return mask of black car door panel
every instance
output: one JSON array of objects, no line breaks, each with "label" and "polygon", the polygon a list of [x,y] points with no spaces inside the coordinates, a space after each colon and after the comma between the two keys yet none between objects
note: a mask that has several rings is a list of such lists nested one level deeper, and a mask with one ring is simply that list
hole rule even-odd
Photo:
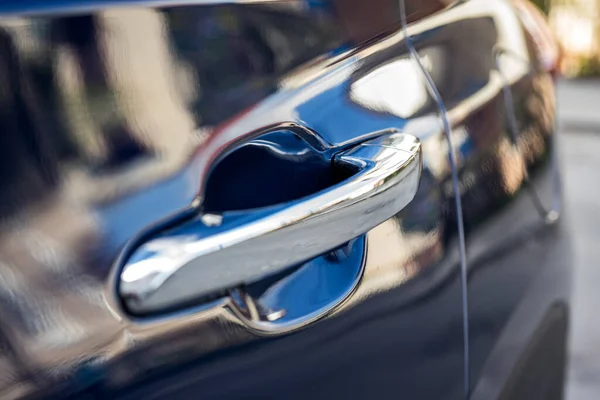
[{"label": "black car door panel", "polygon": [[[260,398],[464,398],[471,389],[475,398],[524,395],[534,386],[554,390],[564,346],[565,247],[553,244],[561,234],[553,148],[554,112],[551,76],[538,65],[535,47],[508,1],[376,0],[217,2],[106,0],[98,2],[30,1],[0,3],[0,163],[0,341],[0,393],[1,397]],[[536,372],[530,384],[518,379],[529,366]]]},{"label": "black car door panel", "polygon": [[465,230],[468,274],[469,376],[474,398],[543,398],[560,395],[564,370],[566,307],[569,282],[569,244],[560,220],[560,198],[554,140],[555,110],[552,77],[542,66],[534,44],[509,1],[474,1],[457,3],[446,12],[429,16],[408,27],[410,37],[443,101],[456,157]]},{"label": "black car door panel", "polygon": [[[1,24],[4,146],[3,193],[0,249],[3,340],[10,351],[3,354],[3,396],[40,395],[178,397],[326,397],[463,398],[464,358],[459,258],[451,190],[447,190],[451,171],[437,103],[433,102],[421,71],[403,42],[398,8],[382,1],[369,5],[344,1],[304,6],[294,2],[247,5],[155,5],[138,2],[117,6],[107,2],[72,12],[61,3]],[[336,164],[335,156],[357,147],[394,153],[391,142],[381,139],[390,134],[417,138],[423,155],[419,186],[413,200],[391,212],[392,217],[369,231],[357,230],[348,243],[311,253],[274,273],[229,280],[217,290],[147,315],[133,314],[120,301],[117,284],[122,268],[138,245],[162,236],[161,246],[188,220],[200,221],[205,232],[186,224],[187,233],[204,235],[238,222],[340,187],[358,171]],[[318,223],[307,243],[320,244]],[[268,259],[268,248],[259,245],[254,256]],[[366,210],[375,214],[391,205],[385,202]]]}]

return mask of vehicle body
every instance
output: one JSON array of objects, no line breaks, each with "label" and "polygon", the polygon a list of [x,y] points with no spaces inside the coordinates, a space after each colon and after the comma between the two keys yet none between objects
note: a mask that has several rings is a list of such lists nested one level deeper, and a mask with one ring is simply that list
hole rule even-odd
[{"label": "vehicle body", "polygon": [[0,398],[392,398],[425,399],[562,398],[568,322],[570,271],[569,243],[560,207],[559,163],[556,156],[553,63],[527,19],[528,12],[505,0],[303,1],[23,0],[0,3],[0,96],[2,215],[0,226]]}]

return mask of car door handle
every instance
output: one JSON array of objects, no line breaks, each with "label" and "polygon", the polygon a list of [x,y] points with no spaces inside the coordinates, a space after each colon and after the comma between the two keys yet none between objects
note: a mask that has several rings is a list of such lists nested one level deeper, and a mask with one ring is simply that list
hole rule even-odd
[{"label": "car door handle", "polygon": [[235,212],[226,212],[221,215],[200,215],[188,222],[142,243],[127,256],[118,280],[118,293],[126,309],[133,314],[142,315],[180,308],[210,296],[265,278],[331,250],[361,235],[395,215],[413,199],[418,189],[422,162],[420,143],[413,135],[391,132],[337,153],[332,160],[335,165],[352,168],[355,172],[347,179],[325,190],[289,203],[259,209]]}]

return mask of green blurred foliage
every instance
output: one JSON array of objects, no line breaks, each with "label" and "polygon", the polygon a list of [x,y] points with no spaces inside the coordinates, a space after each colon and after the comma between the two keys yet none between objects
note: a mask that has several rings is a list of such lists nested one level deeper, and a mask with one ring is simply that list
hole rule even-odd
[{"label": "green blurred foliage", "polygon": [[548,15],[550,6],[550,1],[548,0],[529,0],[533,3],[541,10]]},{"label": "green blurred foliage", "polygon": [[582,59],[580,62],[579,67],[577,71],[576,76],[581,77],[585,77],[600,76],[600,60],[594,57],[587,59]]}]

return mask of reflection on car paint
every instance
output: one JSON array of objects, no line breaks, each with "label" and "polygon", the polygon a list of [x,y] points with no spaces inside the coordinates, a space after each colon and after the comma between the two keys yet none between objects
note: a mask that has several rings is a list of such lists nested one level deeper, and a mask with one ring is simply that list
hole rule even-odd
[{"label": "reflection on car paint", "polygon": [[[0,390],[1,397],[75,395],[82,391],[101,396],[174,397],[200,393],[205,397],[267,397],[285,393],[287,398],[328,397],[355,398],[464,398],[462,325],[456,221],[447,146],[438,109],[403,41],[397,8],[386,1],[344,0],[306,7],[293,3],[161,7],[135,2],[117,7],[107,0],[76,14],[68,12],[71,2],[4,2],[0,12],[29,12],[25,17],[6,16],[0,23],[0,152],[0,188],[0,319],[1,323]],[[215,161],[276,124],[314,141],[314,172],[326,169],[317,160],[390,127],[420,138],[424,155],[421,185],[412,204],[367,234],[363,277],[350,298],[327,319],[296,333],[269,339],[248,330],[234,313],[209,306],[177,319],[142,324],[123,318],[107,304],[108,282],[121,249],[143,230],[210,200],[215,211],[226,202],[206,192]],[[528,75],[515,63],[496,68],[493,48],[510,48],[529,63],[533,58],[518,34],[521,25],[502,0],[456,2],[407,0],[409,34],[448,109],[458,160],[470,270],[471,368],[473,387],[507,360],[519,360],[521,348],[506,346],[513,314],[543,271],[555,282],[566,276],[558,249],[534,248],[541,265],[532,265],[519,259],[531,228],[547,228],[523,186],[528,175],[542,202],[549,208],[548,172],[554,122],[552,83],[543,70]],[[335,251],[296,267],[300,287],[288,287],[285,278],[255,289],[267,309],[284,293],[329,291],[328,283],[311,278],[344,257]],[[520,130],[518,147],[510,140],[503,87],[508,81]],[[534,328],[546,309],[541,306],[517,321],[523,329]],[[564,303],[563,284],[535,299]],[[298,177],[281,196],[293,199],[303,179]],[[275,156],[254,172],[283,167]],[[223,180],[236,174],[225,169]],[[248,194],[242,203],[258,200]]]}]

